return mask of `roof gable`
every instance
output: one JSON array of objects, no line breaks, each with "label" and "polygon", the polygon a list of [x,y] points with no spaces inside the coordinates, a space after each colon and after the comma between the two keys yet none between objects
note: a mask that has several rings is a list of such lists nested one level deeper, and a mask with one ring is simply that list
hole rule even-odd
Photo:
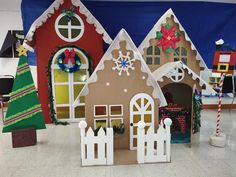
[{"label": "roof gable", "polygon": [[214,94],[216,93],[210,85],[206,82],[199,76],[186,65],[181,61],[176,61],[178,62],[169,62],[163,65],[157,69],[152,73],[156,81],[161,82],[165,81],[164,80],[163,77],[166,76],[168,78],[172,77],[171,76],[171,72],[176,68],[180,68],[187,71],[188,74],[192,76],[190,77],[197,82],[197,78],[198,80],[198,82],[201,87],[204,85],[205,85],[206,89],[209,93]]},{"label": "roof gable", "polygon": [[[32,24],[27,34],[26,35],[24,43],[24,47],[33,52],[34,50],[32,47],[28,45],[28,42],[31,42],[35,33],[36,29],[43,25],[55,12],[55,11],[59,9],[59,7],[63,4],[65,0],[55,0],[49,7],[49,8],[42,13],[42,15],[37,18]],[[80,0],[71,0],[72,5],[76,6],[74,7],[79,7],[79,12],[84,15],[86,16],[86,20],[89,24],[93,24],[95,27],[96,32],[102,35],[103,37],[104,42],[109,44],[113,41],[112,40],[108,34],[102,26],[98,21],[91,13],[83,4]]]},{"label": "roof gable", "polygon": [[147,82],[147,86],[151,86],[153,87],[153,91],[152,96],[155,98],[159,99],[160,103],[160,106],[164,106],[166,105],[166,101],[161,89],[158,84],[153,77],[151,72],[141,55],[137,48],[126,31],[123,28],[118,34],[106,52],[103,56],[92,75],[91,76],[88,80],[84,87],[76,99],[73,105],[76,106],[79,101],[79,97],[82,96],[86,96],[89,92],[89,90],[88,85],[97,81],[97,72],[104,69],[104,62],[107,60],[112,60],[112,55],[111,51],[115,49],[119,49],[119,45],[120,41],[126,41],[127,45],[126,46],[128,50],[132,50],[133,51],[135,60],[139,60],[141,64],[141,71],[148,74]]},{"label": "roof gable", "polygon": [[178,24],[179,26],[180,31],[182,31],[186,34],[185,35],[186,40],[190,42],[191,48],[192,50],[196,51],[196,60],[198,60],[200,61],[199,66],[205,68],[203,69],[208,69],[203,59],[192,42],[185,30],[175,15],[171,8],[167,10],[156,23],[148,34],[145,38],[141,43],[139,47],[138,48],[142,55],[144,53],[144,49],[149,47],[149,43],[150,39],[151,39],[155,38],[156,34],[156,32],[161,30],[161,25],[165,23],[166,23],[166,18],[173,16],[174,18],[174,22]]}]

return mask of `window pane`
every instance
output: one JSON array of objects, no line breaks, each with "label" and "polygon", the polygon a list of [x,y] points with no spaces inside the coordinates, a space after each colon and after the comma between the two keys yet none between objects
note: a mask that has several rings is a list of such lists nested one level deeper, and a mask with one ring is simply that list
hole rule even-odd
[{"label": "window pane", "polygon": [[95,106],[95,116],[98,116],[107,115],[107,113],[106,106]]},{"label": "window pane", "polygon": [[82,29],[73,29],[71,30],[72,36],[72,38],[75,38],[80,34],[81,30]]},{"label": "window pane", "polygon": [[180,54],[179,47],[175,49],[174,57],[175,56],[179,56]]},{"label": "window pane", "polygon": [[106,119],[102,119],[100,120],[95,120],[95,129],[99,127],[101,127],[106,128],[107,126],[107,120]]},{"label": "window pane", "polygon": [[74,82],[86,82],[87,80],[87,71],[85,69],[81,69],[79,70],[74,73],[73,72],[74,78]]},{"label": "window pane", "polygon": [[68,18],[65,16],[64,16],[59,20],[58,25],[68,25]]},{"label": "window pane", "polygon": [[116,116],[114,115],[122,115],[122,106],[111,106],[110,109],[110,115]]},{"label": "window pane", "polygon": [[159,65],[160,63],[160,58],[159,57],[155,57],[154,59],[154,63],[155,65]]},{"label": "window pane", "polygon": [[152,63],[152,57],[147,57],[146,59],[146,63],[149,65],[153,64]]},{"label": "window pane", "polygon": [[146,54],[148,55],[152,55],[153,54],[152,50],[152,46],[151,46],[147,48],[147,50]]},{"label": "window pane", "polygon": [[111,119],[111,126],[110,124],[111,127],[116,126],[118,127],[119,126],[122,124],[122,119]]},{"label": "window pane", "polygon": [[133,138],[133,146],[136,147],[137,147],[137,138]]},{"label": "window pane", "polygon": [[59,69],[55,69],[54,72],[54,81],[55,83],[60,82],[68,82],[68,73],[65,72]]},{"label": "window pane", "polygon": [[68,29],[64,29],[60,28],[59,29],[60,34],[66,38],[68,38]]},{"label": "window pane", "polygon": [[60,119],[69,119],[70,115],[69,117],[69,107],[57,107],[56,110],[57,118]]},{"label": "window pane", "polygon": [[187,58],[183,58],[181,59],[184,64],[187,65]]},{"label": "window pane", "polygon": [[83,97],[80,97],[80,103],[85,103],[85,96],[81,96]]},{"label": "window pane", "polygon": [[81,91],[84,86],[84,84],[74,84],[74,100],[75,100]]},{"label": "window pane", "polygon": [[152,115],[150,114],[145,114],[144,117],[144,122],[147,123],[151,123],[152,121],[151,117],[152,119]]},{"label": "window pane", "polygon": [[138,127],[136,126],[134,127],[133,128],[133,135],[137,135],[137,131]]},{"label": "window pane", "polygon": [[187,56],[187,50],[186,49],[182,47],[181,50],[181,55],[183,56]]},{"label": "window pane", "polygon": [[81,23],[80,22],[76,17],[72,16],[71,21],[71,25],[74,26],[81,26]]},{"label": "window pane", "polygon": [[179,61],[179,58],[174,58],[174,61]]},{"label": "window pane", "polygon": [[159,47],[155,46],[154,45],[155,49],[155,55],[160,55],[160,51]]},{"label": "window pane", "polygon": [[56,100],[56,104],[69,104],[69,89],[68,85],[55,85],[55,92]]},{"label": "window pane", "polygon": [[85,106],[77,106],[75,109],[75,118],[84,118],[85,116]]},{"label": "window pane", "polygon": [[141,121],[141,115],[134,115],[133,118],[133,123],[139,123],[137,122]]}]

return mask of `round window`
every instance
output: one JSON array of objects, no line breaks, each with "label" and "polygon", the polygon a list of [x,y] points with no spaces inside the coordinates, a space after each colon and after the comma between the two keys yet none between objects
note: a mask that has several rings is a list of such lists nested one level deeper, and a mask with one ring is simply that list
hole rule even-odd
[{"label": "round window", "polygon": [[74,14],[69,20],[68,17],[66,15],[62,14],[58,16],[55,23],[55,30],[58,36],[63,40],[69,42],[74,42],[80,39],[82,36],[84,32],[84,25],[82,19],[76,14]]},{"label": "round window", "polygon": [[184,76],[184,70],[180,68],[177,67],[175,68],[171,71],[170,79],[174,82],[179,82],[183,80]]}]

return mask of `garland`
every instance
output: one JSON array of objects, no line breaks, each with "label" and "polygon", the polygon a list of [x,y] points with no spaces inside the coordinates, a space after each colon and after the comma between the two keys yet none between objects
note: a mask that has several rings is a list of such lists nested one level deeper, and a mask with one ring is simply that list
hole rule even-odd
[{"label": "garland", "polygon": [[[124,134],[125,130],[124,123],[122,123],[118,126],[115,126],[114,124],[113,128],[113,132],[114,136],[116,134]],[[98,134],[99,129],[100,131],[101,126],[100,126],[94,130],[94,135],[97,136]],[[104,126],[103,128],[104,132],[106,132],[106,128]]]},{"label": "garland", "polygon": [[196,90],[194,94],[193,103],[193,126],[192,130],[193,134],[198,133],[196,132],[200,132],[201,122],[201,113],[202,107],[201,92],[200,92]]},{"label": "garland", "polygon": [[[58,121],[58,119],[56,117],[56,113],[54,107],[54,100],[52,87],[52,83],[51,66],[53,58],[56,53],[55,51],[49,60],[47,68],[48,86],[48,93],[49,109],[51,117],[52,122],[56,125],[67,125],[70,123],[66,122]],[[76,46],[72,45],[67,45],[69,46],[58,47],[56,51],[60,51],[58,50],[68,47],[75,48],[83,52],[88,59],[89,65],[89,74],[91,75],[93,71],[92,66],[92,61],[88,53],[84,50]]]},{"label": "garland", "polygon": [[[67,48],[64,52],[59,55],[58,60],[58,65],[62,71],[64,71],[68,73],[73,73],[80,69],[81,63],[81,61],[78,55],[74,50],[75,49],[70,50],[70,52]],[[69,62],[69,61],[74,65],[71,67],[67,67],[66,63],[67,65]]]},{"label": "garland", "polygon": [[75,10],[74,5],[73,7],[72,5],[68,11],[65,7],[62,12],[65,16],[66,16],[68,21],[72,21],[71,20],[75,13]]}]

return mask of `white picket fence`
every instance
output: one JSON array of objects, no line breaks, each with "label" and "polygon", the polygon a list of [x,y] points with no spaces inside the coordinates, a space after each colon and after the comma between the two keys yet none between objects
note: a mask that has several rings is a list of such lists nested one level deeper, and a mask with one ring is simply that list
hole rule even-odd
[{"label": "white picket fence", "polygon": [[[171,119],[167,118],[164,120],[164,125],[163,122],[162,120],[161,122],[158,129],[156,134],[153,127],[149,127],[149,128],[146,134],[145,133],[145,123],[142,121],[138,122],[138,127],[137,148],[137,159],[138,163],[142,163],[163,162],[170,162],[171,151],[170,148],[170,139],[171,141],[170,132],[170,127],[172,123]],[[165,123],[165,129],[164,126]]]},{"label": "white picket fence", "polygon": [[87,128],[87,123],[84,121],[80,121],[79,126],[80,130],[81,148],[81,154],[82,166],[101,165],[112,165],[113,163],[113,157],[114,153],[113,146],[113,128],[108,128],[107,127],[106,132],[101,127],[96,137],[94,134],[94,132],[91,127],[89,128],[87,132],[85,132],[86,126]]}]

